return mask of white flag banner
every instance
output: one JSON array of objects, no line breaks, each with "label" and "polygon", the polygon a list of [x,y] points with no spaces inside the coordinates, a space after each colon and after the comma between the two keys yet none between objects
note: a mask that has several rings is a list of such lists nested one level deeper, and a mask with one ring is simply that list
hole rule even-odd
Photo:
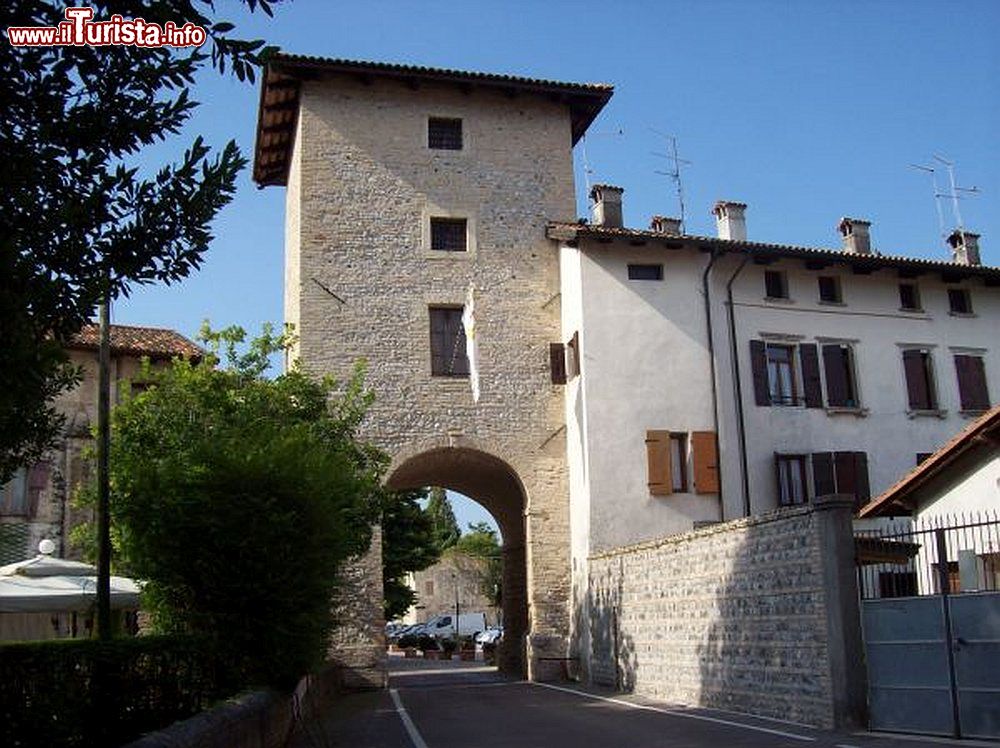
[{"label": "white flag banner", "polygon": [[462,321],[466,339],[466,350],[469,366],[469,378],[474,402],[478,403],[480,394],[478,364],[478,350],[476,332],[474,293],[474,287],[471,282],[468,289],[462,317]]}]

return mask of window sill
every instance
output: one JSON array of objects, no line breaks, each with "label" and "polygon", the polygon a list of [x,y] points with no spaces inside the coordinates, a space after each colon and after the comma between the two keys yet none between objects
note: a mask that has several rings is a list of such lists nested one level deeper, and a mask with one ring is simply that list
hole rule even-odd
[{"label": "window sill", "polygon": [[763,300],[767,303],[790,305],[795,303],[793,300],[787,297],[773,297],[765,296]]},{"label": "window sill", "polygon": [[974,318],[978,316],[975,312],[967,312],[949,311],[949,316],[961,318]]},{"label": "window sill", "polygon": [[943,420],[947,416],[947,411],[942,409],[919,409],[917,410],[908,410],[907,415],[910,419],[924,417],[935,417]]},{"label": "window sill", "polygon": [[921,308],[913,308],[899,307],[897,311],[908,314],[924,314],[925,310]]},{"label": "window sill", "polygon": [[989,407],[982,409],[963,409],[958,412],[963,418],[974,419],[980,417],[990,409]]},{"label": "window sill", "polygon": [[869,414],[869,409],[861,406],[827,406],[825,410],[828,416],[847,415],[851,415],[857,417],[867,417]]},{"label": "window sill", "polygon": [[838,301],[824,300],[820,299],[817,303],[821,306],[836,307],[845,307],[848,305],[842,301]]}]

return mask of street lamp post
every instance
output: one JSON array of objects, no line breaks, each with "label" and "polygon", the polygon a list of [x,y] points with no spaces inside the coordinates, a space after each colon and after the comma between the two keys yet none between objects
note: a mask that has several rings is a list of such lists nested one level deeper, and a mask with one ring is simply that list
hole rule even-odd
[{"label": "street lamp post", "polygon": [[456,650],[459,650],[460,638],[460,620],[459,583],[459,577],[456,571],[452,575],[455,582],[455,634]]}]

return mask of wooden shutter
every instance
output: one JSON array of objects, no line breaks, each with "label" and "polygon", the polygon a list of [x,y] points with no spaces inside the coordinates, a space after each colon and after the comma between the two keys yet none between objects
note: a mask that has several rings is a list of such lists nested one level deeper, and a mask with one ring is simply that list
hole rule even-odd
[{"label": "wooden shutter", "polygon": [[811,454],[814,483],[814,496],[818,497],[833,494],[837,492],[834,470],[833,454],[829,452],[820,452]]},{"label": "wooden shutter", "polygon": [[855,491],[856,509],[868,503],[871,499],[867,456],[865,452],[854,452],[854,459]]},{"label": "wooden shutter", "polygon": [[41,461],[32,466],[28,471],[26,479],[26,502],[28,514],[33,516],[36,513],[41,493],[47,488],[50,479],[51,467],[49,461]]},{"label": "wooden shutter", "polygon": [[551,382],[555,384],[565,385],[567,381],[565,346],[561,343],[550,343],[550,360]]},{"label": "wooden shutter", "polygon": [[969,355],[955,355],[955,362],[962,410],[976,411],[989,409],[990,403],[986,381],[983,361],[981,357]]},{"label": "wooden shutter", "polygon": [[647,430],[646,435],[647,465],[648,485],[650,494],[659,496],[672,494],[671,443],[669,431],[661,430]]},{"label": "wooden shutter", "polygon": [[822,347],[827,389],[827,403],[833,407],[846,407],[848,403],[848,383],[846,377],[848,363],[846,359],[847,354],[843,346],[839,344],[829,344]]},{"label": "wooden shutter", "polygon": [[442,309],[430,308],[430,335],[432,366],[432,374],[446,374],[445,356],[444,352],[446,335],[447,319]]},{"label": "wooden shutter", "polygon": [[819,408],[823,406],[817,347],[815,344],[801,344],[799,347],[802,371],[805,407],[812,408]]},{"label": "wooden shutter", "polygon": [[856,453],[852,452],[836,452],[834,455],[834,466],[836,477],[837,494],[848,494],[857,498],[857,493],[858,485],[856,465]]},{"label": "wooden shutter", "polygon": [[927,409],[931,408],[930,393],[927,378],[927,369],[923,352],[917,349],[908,349],[903,351],[903,359],[908,393],[909,407],[915,410]]},{"label": "wooden shutter", "polygon": [[720,485],[717,444],[715,431],[697,431],[691,433],[694,469],[694,486],[696,494],[719,494]]},{"label": "wooden shutter", "polygon": [[754,385],[755,401],[758,406],[767,406],[771,404],[768,385],[766,353],[764,342],[759,340],[750,340],[750,353]]}]

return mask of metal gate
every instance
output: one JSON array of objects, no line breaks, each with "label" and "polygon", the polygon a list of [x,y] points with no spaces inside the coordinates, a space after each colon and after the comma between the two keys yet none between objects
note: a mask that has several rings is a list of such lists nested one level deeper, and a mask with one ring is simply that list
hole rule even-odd
[{"label": "metal gate", "polygon": [[857,536],[863,631],[868,672],[870,725],[872,729],[966,737],[1000,738],[1000,520],[994,517],[961,524],[939,520],[884,528]]}]

